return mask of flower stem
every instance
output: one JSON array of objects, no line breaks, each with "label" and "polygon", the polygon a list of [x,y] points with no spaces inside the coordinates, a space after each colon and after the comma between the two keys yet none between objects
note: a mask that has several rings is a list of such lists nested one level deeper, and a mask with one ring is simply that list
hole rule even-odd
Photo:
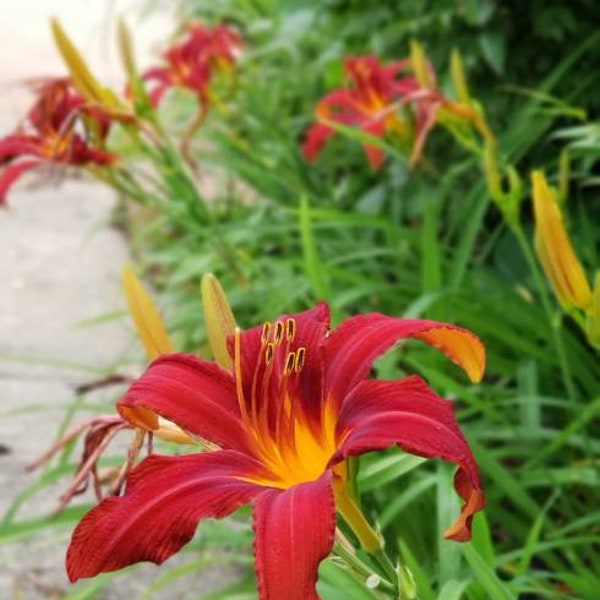
[{"label": "flower stem", "polygon": [[384,551],[384,542],[382,536],[369,524],[364,515],[353,499],[348,495],[348,490],[345,484],[342,483],[334,486],[335,491],[336,507],[344,519],[351,528],[357,537],[362,547],[370,556],[374,562],[390,581],[394,591],[395,597],[402,599],[402,593],[398,585],[399,578],[398,573],[391,560]]}]

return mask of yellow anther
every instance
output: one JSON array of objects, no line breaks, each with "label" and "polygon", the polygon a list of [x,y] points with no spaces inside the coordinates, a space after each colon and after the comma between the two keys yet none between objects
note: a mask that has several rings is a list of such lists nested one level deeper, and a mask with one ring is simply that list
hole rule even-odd
[{"label": "yellow anther", "polygon": [[289,352],[287,355],[286,359],[286,363],[284,369],[284,375],[288,375],[292,373],[293,372],[296,360],[296,354],[293,352]]},{"label": "yellow anther", "polygon": [[279,321],[277,321],[275,325],[275,330],[273,338],[274,343],[278,346],[281,342],[283,337],[284,330],[284,326],[283,322]]},{"label": "yellow anther", "polygon": [[289,317],[286,321],[286,338],[288,342],[292,342],[295,337],[296,331],[296,323],[295,319]]},{"label": "yellow anther", "polygon": [[265,354],[265,359],[266,365],[268,365],[272,362],[274,355],[274,345],[272,342],[268,342],[266,347]]},{"label": "yellow anther", "polygon": [[304,347],[297,348],[294,368],[297,374],[298,373],[302,370],[302,369],[305,363],[305,357],[306,351]]},{"label": "yellow anther", "polygon": [[266,321],[263,325],[261,337],[261,341],[263,345],[267,343],[269,339],[270,333],[272,328],[272,324],[270,322]]}]

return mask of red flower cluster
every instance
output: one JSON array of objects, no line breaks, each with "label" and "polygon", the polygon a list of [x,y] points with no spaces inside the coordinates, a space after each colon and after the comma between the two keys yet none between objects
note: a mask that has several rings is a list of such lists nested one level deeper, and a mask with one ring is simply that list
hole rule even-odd
[{"label": "red flower cluster", "polygon": [[260,599],[313,600],[318,598],[315,587],[319,563],[331,552],[336,524],[336,506],[343,516],[348,505],[346,458],[397,445],[405,451],[425,457],[439,457],[459,465],[454,484],[463,501],[462,512],[445,537],[459,541],[469,540],[472,517],[485,503],[476,463],[455,419],[452,403],[436,395],[422,379],[413,376],[396,382],[367,379],[374,360],[401,339],[413,337],[435,346],[465,370],[474,381],[481,378],[485,359],[482,343],[470,331],[435,321],[397,319],[378,314],[351,317],[331,332],[328,306],[322,304],[301,314],[282,316],[274,322],[228,337],[231,370],[190,355],[168,354],[157,358],[117,404],[121,417],[148,431],[159,427],[158,417],[167,418],[196,439],[209,440],[218,450],[175,456],[150,455],[129,473],[124,495],[106,498],[83,518],[73,535],[67,555],[67,569],[71,581],[124,567],[144,559],[160,564],[191,540],[199,520],[225,517],[244,504],[253,503],[256,563]]},{"label": "red flower cluster", "polygon": [[[359,127],[364,133],[380,138],[394,132],[410,149],[409,164],[414,165],[421,157],[427,136],[436,123],[439,111],[445,109],[456,117],[474,120],[475,114],[469,106],[448,99],[438,90],[433,70],[429,64],[425,64],[426,82],[416,75],[413,60],[406,59],[386,65],[382,64],[377,57],[369,55],[361,57],[347,57],[344,62],[346,76],[349,81],[348,87],[335,90],[323,98],[316,107],[317,123],[311,126],[307,132],[302,148],[305,157],[310,161],[315,160],[327,141],[336,132],[332,124]],[[383,162],[383,152],[381,148],[364,143],[364,149],[372,168],[380,168]]]},{"label": "red flower cluster", "polygon": [[109,132],[110,122],[99,110],[87,107],[84,98],[73,89],[69,79],[47,79],[39,85],[37,100],[28,113],[24,124],[14,133],[0,140],[0,206],[5,202],[8,190],[21,174],[43,163],[78,166],[93,164],[102,166],[113,163],[116,159],[115,155],[91,145],[88,138],[92,137],[98,142],[103,142]]},{"label": "red flower cluster", "polygon": [[163,56],[167,66],[152,68],[146,71],[143,76],[145,80],[158,82],[150,94],[153,107],[158,105],[166,91],[173,87],[180,87],[187,88],[197,93],[202,109],[206,110],[209,99],[209,87],[213,69],[223,69],[233,66],[242,47],[243,41],[239,33],[234,29],[224,24],[219,25],[211,29],[199,24],[191,24],[188,28],[188,35],[185,40],[169,49]]}]

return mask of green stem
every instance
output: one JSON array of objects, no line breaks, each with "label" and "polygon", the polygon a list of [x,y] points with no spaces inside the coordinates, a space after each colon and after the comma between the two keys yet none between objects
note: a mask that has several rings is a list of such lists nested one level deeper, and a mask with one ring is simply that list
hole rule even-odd
[{"label": "green stem", "polygon": [[346,548],[342,542],[335,540],[333,552],[342,559],[350,568],[354,570],[357,575],[362,579],[366,580],[375,574],[379,579],[378,589],[394,595],[395,598],[396,591],[395,587],[388,581],[379,575],[374,573],[371,569],[350,550]]}]

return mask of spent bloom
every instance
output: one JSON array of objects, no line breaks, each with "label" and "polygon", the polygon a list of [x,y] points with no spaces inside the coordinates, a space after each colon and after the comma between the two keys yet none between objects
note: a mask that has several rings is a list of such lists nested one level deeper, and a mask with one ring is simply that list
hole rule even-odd
[{"label": "spent bloom", "polygon": [[0,205],[4,203],[9,189],[21,174],[44,163],[49,163],[66,166],[108,165],[116,161],[116,156],[100,147],[108,134],[109,122],[102,114],[92,109],[87,109],[83,97],[73,89],[69,79],[48,79],[41,82],[37,91],[37,100],[27,114],[25,121],[16,131],[0,140]]},{"label": "spent bloom", "polygon": [[[437,123],[453,124],[470,122],[486,137],[492,136],[480,113],[466,96],[467,91],[463,80],[458,94],[465,97],[460,101],[451,100],[439,90],[433,68],[426,58],[420,45],[413,41],[410,57],[388,64],[382,64],[376,56],[346,57],[344,65],[348,86],[331,92],[318,103],[315,111],[317,122],[308,129],[302,148],[305,157],[312,162],[316,158],[329,138],[335,133],[334,125],[355,126],[365,133],[375,137],[395,136],[402,150],[407,150],[411,167],[421,159],[427,136]],[[364,149],[372,168],[380,168],[383,162],[383,150],[365,142]]]},{"label": "spent bloom", "polygon": [[212,28],[196,23],[189,25],[186,39],[167,50],[163,56],[165,65],[147,70],[143,76],[145,80],[157,82],[150,94],[153,105],[158,105],[166,91],[173,87],[187,88],[196,93],[203,111],[207,109],[210,93],[210,83],[214,71],[227,70],[234,65],[242,49],[242,38],[236,30],[225,24],[220,24]]},{"label": "spent bloom", "polygon": [[179,353],[160,355],[117,403],[121,417],[146,430],[159,428],[159,417],[174,423],[194,439],[209,441],[216,450],[175,456],[151,455],[129,472],[123,495],[106,498],[83,518],[73,534],[67,557],[67,572],[72,581],[147,560],[160,564],[192,539],[198,522],[206,518],[223,518],[244,504],[254,505],[255,557],[260,599],[306,600],[319,598],[315,587],[319,563],[330,553],[333,545],[337,510],[356,533],[366,551],[374,552],[381,548],[379,537],[369,528],[348,490],[347,458],[394,446],[424,457],[439,457],[458,465],[454,486],[464,502],[459,516],[446,532],[446,538],[462,541],[469,539],[472,516],[485,505],[477,465],[454,417],[452,403],[436,395],[421,378],[413,376],[397,381],[379,381],[367,378],[374,360],[401,339],[415,337],[441,350],[476,381],[482,377],[485,351],[479,339],[467,330],[435,321],[398,319],[374,313],[350,318],[331,331],[329,309],[324,303],[299,314],[286,315],[242,333],[217,301],[207,313],[215,321],[208,326],[226,351],[214,362]]},{"label": "spent bloom", "polygon": [[[107,495],[119,494],[126,475],[138,459],[147,433],[151,433],[147,440],[149,453],[152,452],[152,436],[171,442],[190,444],[196,443],[193,439],[173,423],[156,415],[157,426],[150,431],[136,427],[117,413],[107,415],[97,416],[76,425],[69,430],[40,457],[28,465],[27,470],[33,470],[44,464],[80,437],[83,437],[83,446],[78,465],[69,488],[61,495],[56,512],[60,512],[74,497],[86,491],[91,481],[98,501]],[[126,266],[123,273],[123,286],[130,315],[133,321],[140,339],[150,360],[163,354],[173,352],[174,347],[169,337],[159,312],[150,295],[138,279],[130,266]],[[100,461],[114,439],[121,431],[135,430],[130,442],[126,458],[120,468],[101,469]],[[130,384],[134,380],[130,376],[116,374],[78,386],[77,392],[81,394],[110,385],[126,383]]]}]

